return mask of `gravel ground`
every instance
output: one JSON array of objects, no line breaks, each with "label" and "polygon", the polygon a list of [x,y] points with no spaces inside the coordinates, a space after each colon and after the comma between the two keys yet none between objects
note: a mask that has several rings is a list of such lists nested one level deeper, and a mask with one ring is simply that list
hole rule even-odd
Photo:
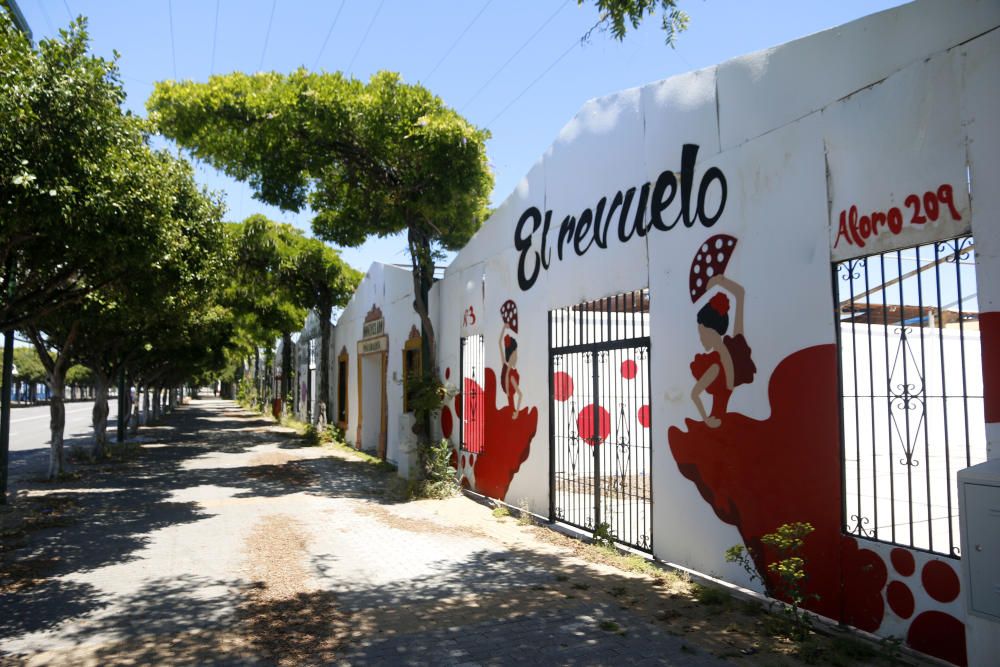
[{"label": "gravel ground", "polygon": [[142,443],[122,452],[122,461],[85,467],[78,478],[51,484],[36,483],[22,492],[13,508],[3,509],[0,539],[0,662],[33,665],[367,665],[400,664],[491,665],[497,664],[594,665],[623,663],[679,665],[756,664],[877,664],[884,655],[843,639],[818,636],[803,645],[783,640],[777,621],[759,608],[695,586],[683,576],[649,570],[644,562],[625,559],[536,526],[501,517],[469,498],[401,502],[386,493],[392,475],[336,447],[304,447],[298,435],[224,401],[200,400],[180,408],[157,426],[143,430]]}]

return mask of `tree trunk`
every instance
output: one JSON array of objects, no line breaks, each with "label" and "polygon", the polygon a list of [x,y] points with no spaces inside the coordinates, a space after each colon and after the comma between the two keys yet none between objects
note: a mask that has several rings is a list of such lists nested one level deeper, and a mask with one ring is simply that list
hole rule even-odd
[{"label": "tree trunk", "polygon": [[[433,377],[436,373],[436,347],[433,323],[429,315],[429,295],[433,282],[434,267],[430,239],[413,225],[408,230],[408,244],[411,257],[414,291],[414,309],[421,322],[421,370],[424,377]],[[431,432],[431,414],[428,410],[422,414],[414,426],[420,440],[419,453],[420,463],[417,467],[417,478],[423,480],[425,456],[429,450]]]},{"label": "tree trunk", "polygon": [[151,396],[152,402],[152,419],[155,424],[160,420],[160,387],[153,387]]},{"label": "tree trunk", "polygon": [[141,409],[142,389],[141,385],[136,385],[134,402],[130,397],[129,403],[131,407],[129,415],[129,423],[128,425],[129,433],[134,436],[137,434],[141,419]]},{"label": "tree trunk", "polygon": [[109,379],[99,372],[94,372],[96,393],[92,413],[92,422],[94,434],[94,445],[93,452],[95,457],[102,458],[106,455],[107,439],[107,426],[109,411],[107,396],[108,392]]},{"label": "tree trunk", "polygon": [[318,361],[320,368],[319,387],[320,399],[318,403],[318,428],[322,431],[326,427],[328,415],[332,414],[329,385],[330,374],[329,361],[331,331],[332,327],[330,321],[332,310],[332,304],[321,304],[319,308],[320,326],[320,352]]},{"label": "tree trunk", "polygon": [[65,417],[64,392],[65,372],[60,364],[56,364],[49,375],[50,399],[50,423],[51,439],[49,479],[54,479],[64,472],[65,465],[64,450],[64,437]]},{"label": "tree trunk", "polygon": [[282,370],[281,385],[282,412],[289,408],[284,404],[290,399],[292,374],[291,370],[292,360],[291,346],[292,348],[291,334],[286,332],[282,337],[282,360],[281,364]]}]

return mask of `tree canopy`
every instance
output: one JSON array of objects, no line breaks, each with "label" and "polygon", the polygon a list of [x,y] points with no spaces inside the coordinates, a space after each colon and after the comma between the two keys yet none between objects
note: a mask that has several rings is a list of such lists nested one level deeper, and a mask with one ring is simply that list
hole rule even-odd
[{"label": "tree canopy", "polygon": [[599,22],[596,26],[610,31],[616,40],[623,41],[629,26],[635,30],[646,17],[654,15],[658,10],[662,12],[661,27],[665,34],[665,43],[674,48],[679,33],[687,29],[689,16],[677,7],[677,0],[577,0],[579,6],[592,1],[601,13]]},{"label": "tree canopy", "polygon": [[343,245],[358,245],[371,235],[385,236],[406,230],[413,269],[415,309],[421,320],[424,337],[424,363],[431,368],[434,332],[426,304],[433,278],[436,248],[460,248],[482,224],[493,181],[484,149],[489,132],[475,127],[422,86],[404,83],[397,73],[379,71],[366,83],[335,73],[313,73],[302,68],[290,74],[266,73],[213,76],[206,83],[158,82],[147,105],[155,125],[167,136],[226,173],[253,185],[257,199],[296,212],[308,206],[315,213],[313,228],[318,237]]},{"label": "tree canopy", "polygon": [[74,23],[57,38],[42,41],[34,49],[0,12],[0,158],[0,266],[3,272],[0,294],[0,329],[22,328],[35,318],[46,314],[125,274],[131,253],[156,235],[156,214],[163,204],[160,189],[144,172],[145,141],[142,122],[121,110],[124,93],[119,82],[116,63],[87,54],[87,35],[83,19]]}]

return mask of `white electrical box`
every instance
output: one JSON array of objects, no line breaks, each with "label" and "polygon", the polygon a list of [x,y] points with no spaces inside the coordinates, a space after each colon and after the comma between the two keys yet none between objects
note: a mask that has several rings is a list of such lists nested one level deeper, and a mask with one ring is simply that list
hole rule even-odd
[{"label": "white electrical box", "polygon": [[958,472],[961,525],[961,537],[964,583],[967,593],[967,607],[969,613],[1000,621],[1000,459],[994,459]]}]

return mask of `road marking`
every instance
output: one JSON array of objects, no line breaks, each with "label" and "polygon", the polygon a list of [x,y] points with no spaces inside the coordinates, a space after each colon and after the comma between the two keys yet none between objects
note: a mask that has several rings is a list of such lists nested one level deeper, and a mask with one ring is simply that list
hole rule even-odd
[{"label": "road marking", "polygon": [[[50,414],[45,414],[41,415],[11,420],[11,424],[23,422],[32,420],[50,418]],[[92,410],[92,407],[88,407],[84,408],[80,408],[75,410],[66,410],[66,414],[72,414],[86,410]]]}]

